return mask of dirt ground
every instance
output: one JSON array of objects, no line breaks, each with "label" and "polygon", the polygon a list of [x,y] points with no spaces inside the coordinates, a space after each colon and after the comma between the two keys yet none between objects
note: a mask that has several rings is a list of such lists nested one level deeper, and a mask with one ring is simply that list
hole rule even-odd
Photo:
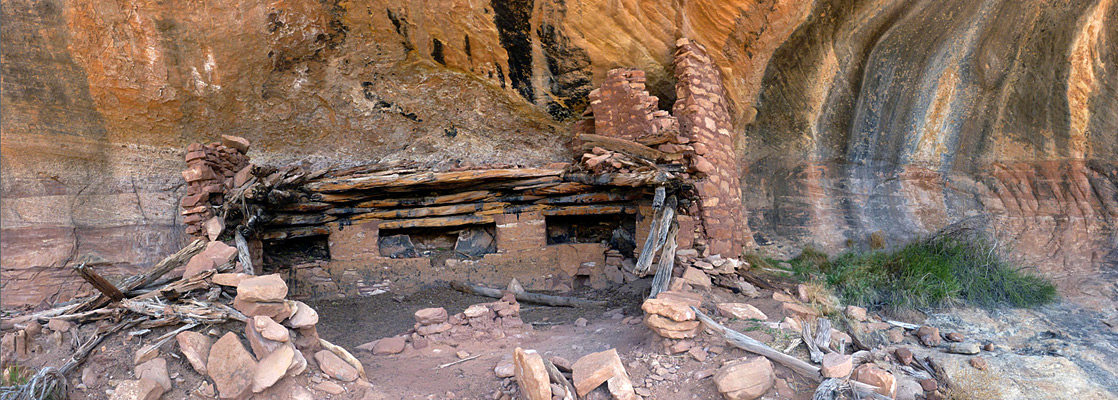
[{"label": "dirt ground", "polygon": [[[617,348],[638,392],[652,399],[714,399],[720,397],[710,377],[724,362],[744,357],[748,354],[706,333],[691,341],[692,347],[700,347],[707,356],[702,362],[686,352],[670,355],[660,338],[643,325],[639,306],[648,289],[650,278],[605,290],[583,290],[572,295],[608,301],[605,306],[571,308],[521,304],[521,318],[532,328],[506,337],[434,343],[418,351],[409,345],[402,354],[376,355],[355,347],[385,337],[405,334],[414,327],[414,311],[429,307],[445,307],[451,315],[460,312],[470,305],[494,300],[462,293],[445,286],[431,286],[410,294],[387,293],[363,298],[309,302],[319,313],[318,331],[321,337],[348,349],[364,364],[370,384],[342,383],[347,392],[339,396],[313,390],[313,386],[326,379],[315,368],[284,385],[279,385],[253,398],[274,399],[297,398],[295,389],[321,399],[497,399],[511,384],[511,378],[497,378],[493,368],[518,347],[538,350],[544,357],[561,356],[572,362],[589,353]],[[72,399],[108,399],[121,381],[136,379],[133,375],[133,356],[137,349],[170,329],[146,331],[117,332],[95,349],[86,363],[67,375],[71,385],[69,393]],[[28,371],[64,364],[78,344],[92,336],[95,326],[90,324],[61,335],[63,343],[58,343],[54,334],[40,334],[35,338],[36,350],[31,359],[20,362]],[[197,391],[207,381],[190,366],[172,340],[160,349],[174,383],[163,399],[201,398]],[[807,399],[815,385],[778,366],[776,385],[766,398]],[[789,344],[791,337],[754,323],[736,321],[732,327],[777,347]],[[232,323],[195,329],[214,338],[228,331],[244,334],[244,324]],[[706,294],[708,302],[747,301],[745,297],[717,288]],[[778,304],[769,296],[748,300],[773,317],[779,315]],[[460,351],[479,357],[440,369],[440,365],[458,360]],[[584,327],[574,323],[581,317],[588,321]]]}]

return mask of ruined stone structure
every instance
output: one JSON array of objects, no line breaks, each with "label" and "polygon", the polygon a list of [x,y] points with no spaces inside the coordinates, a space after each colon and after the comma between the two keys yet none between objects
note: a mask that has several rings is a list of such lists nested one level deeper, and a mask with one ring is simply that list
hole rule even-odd
[{"label": "ruined stone structure", "polygon": [[[970,218],[983,218],[1023,262],[1056,279],[1065,295],[1079,299],[1114,296],[1098,282],[1112,282],[1118,263],[1118,117],[1117,111],[1118,7],[1113,0],[1063,2],[842,0],[570,1],[496,2],[390,0],[376,3],[311,1],[206,3],[193,8],[170,2],[138,1],[126,4],[94,0],[14,0],[2,7],[2,143],[0,299],[5,306],[60,300],[80,290],[70,277],[72,265],[91,261],[111,280],[156,262],[188,241],[180,203],[188,187],[181,184],[185,146],[229,134],[257,143],[249,154],[257,165],[283,165],[305,159],[318,165],[409,159],[444,168],[489,164],[543,165],[569,159],[570,124],[589,107],[589,93],[619,67],[645,70],[644,88],[684,126],[686,117],[671,106],[677,101],[676,40],[685,36],[704,46],[724,89],[733,163],[700,154],[714,167],[736,170],[749,232],[731,232],[731,247],[754,240],[765,251],[782,252],[808,244],[836,253],[880,230],[893,246]],[[28,290],[29,296],[10,295],[13,283]]]}]

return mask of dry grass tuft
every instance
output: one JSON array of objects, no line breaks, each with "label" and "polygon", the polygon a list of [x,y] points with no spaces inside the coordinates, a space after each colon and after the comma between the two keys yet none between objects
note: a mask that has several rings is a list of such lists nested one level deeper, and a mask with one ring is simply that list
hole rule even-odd
[{"label": "dry grass tuft", "polygon": [[883,231],[877,231],[870,234],[870,241],[869,239],[871,249],[877,250],[886,248],[886,242]]},{"label": "dry grass tuft", "polygon": [[975,400],[1002,399],[1003,395],[1000,390],[999,384],[996,380],[992,372],[988,370],[980,370],[968,367],[963,367],[959,371],[951,376],[951,386],[947,389],[946,398],[950,400]]}]

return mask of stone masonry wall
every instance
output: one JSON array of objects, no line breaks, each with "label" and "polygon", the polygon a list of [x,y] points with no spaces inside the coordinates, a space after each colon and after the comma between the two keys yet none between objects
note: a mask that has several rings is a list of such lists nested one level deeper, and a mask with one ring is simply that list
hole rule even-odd
[{"label": "stone masonry wall", "polygon": [[701,222],[706,235],[709,253],[732,257],[740,255],[745,247],[752,247],[754,243],[746,221],[741,198],[740,178],[741,172],[734,153],[731,118],[726,103],[720,74],[702,46],[685,38],[678,40],[675,56],[675,70],[677,97],[672,113],[679,123],[681,133],[689,138],[695,153],[691,158],[692,167],[702,173],[696,181],[696,189],[701,202]]},{"label": "stone masonry wall", "polygon": [[657,109],[658,97],[649,95],[645,85],[646,80],[645,71],[619,68],[608,71],[601,87],[590,92],[589,97],[593,118],[594,134],[631,140],[644,136],[656,134],[665,131],[678,130],[677,121],[666,111]]}]

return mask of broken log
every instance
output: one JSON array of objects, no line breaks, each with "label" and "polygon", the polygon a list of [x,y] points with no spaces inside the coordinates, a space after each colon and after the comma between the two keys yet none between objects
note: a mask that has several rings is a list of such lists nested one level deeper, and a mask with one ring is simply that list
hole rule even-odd
[{"label": "broken log", "polygon": [[333,179],[310,183],[304,186],[309,191],[326,193],[383,188],[401,188],[422,185],[436,187],[449,184],[466,184],[497,180],[504,180],[547,177],[560,175],[563,171],[555,169],[527,168],[512,168],[508,169],[473,170],[446,172],[424,172],[400,175],[396,174],[381,176],[374,176]]},{"label": "broken log", "polygon": [[785,354],[741,333],[724,326],[713,320],[696,307],[692,306],[692,308],[700,320],[705,326],[724,338],[734,346],[765,357],[786,367],[815,382],[822,382],[820,368],[814,366],[797,358]]},{"label": "broken log", "polygon": [[565,391],[565,395],[561,398],[564,400],[575,400],[576,389],[573,385],[558,369],[549,359],[543,357],[543,362],[551,382],[555,383],[563,387]]},{"label": "broken log", "polygon": [[256,275],[254,266],[252,262],[251,254],[249,250],[247,242],[242,232],[242,227],[238,226],[235,230],[235,243],[238,253],[238,259],[242,266],[244,273],[250,275]]},{"label": "broken log", "polygon": [[356,204],[352,207],[361,208],[413,207],[448,204],[464,203],[491,200],[495,195],[493,192],[484,190],[471,191],[445,195],[403,198],[372,199]]},{"label": "broken log", "polygon": [[81,277],[101,293],[112,301],[119,301],[124,299],[124,294],[114,285],[98,274],[90,267],[83,263],[74,267]]},{"label": "broken log", "polygon": [[575,182],[565,182],[552,186],[525,190],[524,195],[541,196],[548,196],[568,194],[585,192],[593,189],[593,186]]},{"label": "broken log", "polygon": [[494,222],[494,217],[486,215],[461,215],[457,216],[397,220],[384,221],[378,224],[379,229],[397,229],[427,227],[448,227],[478,224],[486,224]]},{"label": "broken log", "polygon": [[[526,292],[514,292],[515,298],[519,301],[562,307],[591,306],[603,306],[607,302],[589,300],[573,297],[557,296]],[[508,291],[480,286],[458,281],[452,281],[450,284],[452,288],[462,292],[487,297],[496,298],[500,299]]]},{"label": "broken log", "polygon": [[[164,259],[148,270],[140,274],[134,275],[123,280],[117,287],[123,293],[130,292],[136,289],[147,285],[174,269],[185,264],[191,258],[205,248],[205,241],[199,239],[190,244]],[[75,312],[88,311],[94,309],[100,308],[108,303],[108,297],[101,294],[73,310]]]},{"label": "broken log", "polygon": [[581,134],[577,138],[585,142],[584,146],[597,147],[612,151],[619,152],[653,161],[663,158],[666,154],[660,151],[636,142],[628,140],[593,134]]},{"label": "broken log", "polygon": [[605,203],[634,200],[647,194],[638,191],[620,192],[611,191],[609,192],[594,192],[577,194],[558,197],[554,197],[542,199],[536,202],[538,204],[586,204]]},{"label": "broken log", "polygon": [[291,228],[282,228],[267,230],[260,234],[259,238],[262,240],[282,240],[305,237],[327,235],[330,233],[330,229],[324,226],[303,226]]},{"label": "broken log", "polygon": [[646,171],[642,172],[620,173],[603,173],[599,174],[583,173],[570,173],[563,176],[566,181],[598,186],[615,186],[632,187],[651,186],[667,184],[672,178],[669,174],[658,171]]},{"label": "broken log", "polygon": [[676,240],[678,228],[678,224],[673,221],[667,237],[667,243],[660,257],[657,270],[652,283],[649,299],[654,299],[660,293],[668,290],[670,280],[674,267],[674,263],[677,244]]},{"label": "broken log", "polygon": [[491,202],[489,203],[480,203],[458,204],[428,207],[393,209],[389,210],[367,209],[353,209],[356,211],[363,211],[363,212],[350,216],[350,220],[360,220],[379,219],[383,220],[394,219],[402,219],[419,218],[437,216],[447,216],[474,213],[484,211],[501,210],[511,205],[507,203],[503,203]]},{"label": "broken log", "polygon": [[546,216],[571,216],[594,215],[634,214],[638,212],[638,207],[634,205],[580,205],[578,206],[553,206],[542,209],[542,214]]},{"label": "broken log", "polygon": [[637,263],[635,264],[632,272],[641,277],[649,271],[655,253],[659,251],[666,241],[669,229],[674,220],[677,201],[674,195],[667,199],[664,204],[658,211],[652,223],[649,235],[641,250]]}]

